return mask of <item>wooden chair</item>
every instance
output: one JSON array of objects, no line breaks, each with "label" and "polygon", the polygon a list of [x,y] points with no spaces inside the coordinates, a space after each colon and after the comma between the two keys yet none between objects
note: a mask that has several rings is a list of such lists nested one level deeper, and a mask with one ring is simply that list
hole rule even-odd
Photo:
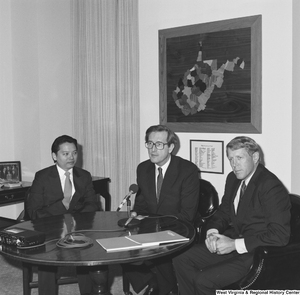
[{"label": "wooden chair", "polygon": [[[37,270],[37,268],[31,264],[27,263],[23,263],[23,295],[31,295],[31,289],[38,288],[38,281],[34,279],[34,274]],[[57,286],[69,284],[79,283],[76,274],[76,267],[59,267],[56,276],[56,282]],[[102,196],[105,200],[105,211],[110,211],[111,207],[111,198],[108,193],[104,198],[102,195],[98,195],[99,199],[97,200],[101,203],[100,199]],[[25,208],[19,217],[19,221],[30,220],[26,210],[26,204]],[[30,188],[27,193],[26,199],[29,194]],[[101,207],[99,203],[99,211]]]},{"label": "wooden chair", "polygon": [[3,217],[0,217],[0,230],[1,230],[16,224],[17,223],[19,223],[16,220]]},{"label": "wooden chair", "polygon": [[[27,263],[23,263],[23,295],[30,295],[31,293],[31,289],[36,288],[38,288],[38,280],[34,280],[34,273],[37,272],[37,267],[36,267],[31,264]],[[75,268],[67,267],[59,267],[57,272],[56,281],[57,286],[62,285],[78,283],[78,281]]]}]

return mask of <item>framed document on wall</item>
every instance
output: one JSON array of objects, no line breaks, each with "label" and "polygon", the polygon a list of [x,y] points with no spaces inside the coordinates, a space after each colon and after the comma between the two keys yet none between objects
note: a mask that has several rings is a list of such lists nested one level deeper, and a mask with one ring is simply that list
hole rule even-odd
[{"label": "framed document on wall", "polygon": [[205,173],[209,173],[224,174],[224,141],[196,140],[190,140],[190,161],[197,165],[201,172]]}]

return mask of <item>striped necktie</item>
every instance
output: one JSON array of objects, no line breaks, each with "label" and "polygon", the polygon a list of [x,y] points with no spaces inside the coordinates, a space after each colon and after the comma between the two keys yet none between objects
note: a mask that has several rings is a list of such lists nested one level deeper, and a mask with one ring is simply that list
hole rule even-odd
[{"label": "striped necktie", "polygon": [[160,166],[158,169],[159,173],[157,179],[157,203],[159,200],[160,194],[163,181],[163,178],[162,169]]},{"label": "striped necktie", "polygon": [[239,201],[241,201],[242,198],[247,187],[245,184],[245,181],[243,181],[241,187],[240,193],[240,197]]}]

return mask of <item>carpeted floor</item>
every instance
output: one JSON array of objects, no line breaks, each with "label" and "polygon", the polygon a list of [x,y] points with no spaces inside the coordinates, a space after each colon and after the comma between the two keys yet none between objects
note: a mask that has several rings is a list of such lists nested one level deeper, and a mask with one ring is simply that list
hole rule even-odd
[{"label": "carpeted floor", "polygon": [[[22,280],[22,274],[21,263],[17,261],[8,259],[0,254],[0,295],[23,295]],[[122,280],[121,267],[118,265],[109,266],[109,282],[110,290],[111,294],[116,295],[123,295],[122,286]],[[80,295],[79,291],[78,284],[71,284],[69,285],[59,286],[59,295]],[[38,295],[37,289],[32,289],[31,295]],[[132,291],[133,295],[137,294]]]}]

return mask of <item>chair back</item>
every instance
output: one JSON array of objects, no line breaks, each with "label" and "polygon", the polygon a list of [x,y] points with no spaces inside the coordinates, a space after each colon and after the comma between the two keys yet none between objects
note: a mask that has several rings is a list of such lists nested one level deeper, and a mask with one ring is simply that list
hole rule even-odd
[{"label": "chair back", "polygon": [[31,219],[30,218],[27,210],[27,202],[29,195],[30,191],[30,187],[25,194],[24,206],[24,210],[22,210],[22,211],[18,217],[17,220],[19,222],[27,221]]},{"label": "chair back", "polygon": [[300,196],[296,194],[289,194],[291,203],[291,234],[289,243],[300,242]]},{"label": "chair back", "polygon": [[208,218],[214,214],[217,209],[219,205],[219,199],[218,194],[214,186],[209,182],[205,180],[201,179],[199,179],[199,186],[200,184],[199,191],[199,199],[198,212],[202,219],[204,219]]},{"label": "chair back", "polygon": [[219,206],[219,199],[218,194],[214,186],[209,182],[205,180],[201,179],[199,179],[199,201],[198,208],[194,224],[197,232],[198,232],[198,236],[197,238],[198,242],[201,242],[205,240],[206,230],[206,224],[208,219],[215,213]]}]

